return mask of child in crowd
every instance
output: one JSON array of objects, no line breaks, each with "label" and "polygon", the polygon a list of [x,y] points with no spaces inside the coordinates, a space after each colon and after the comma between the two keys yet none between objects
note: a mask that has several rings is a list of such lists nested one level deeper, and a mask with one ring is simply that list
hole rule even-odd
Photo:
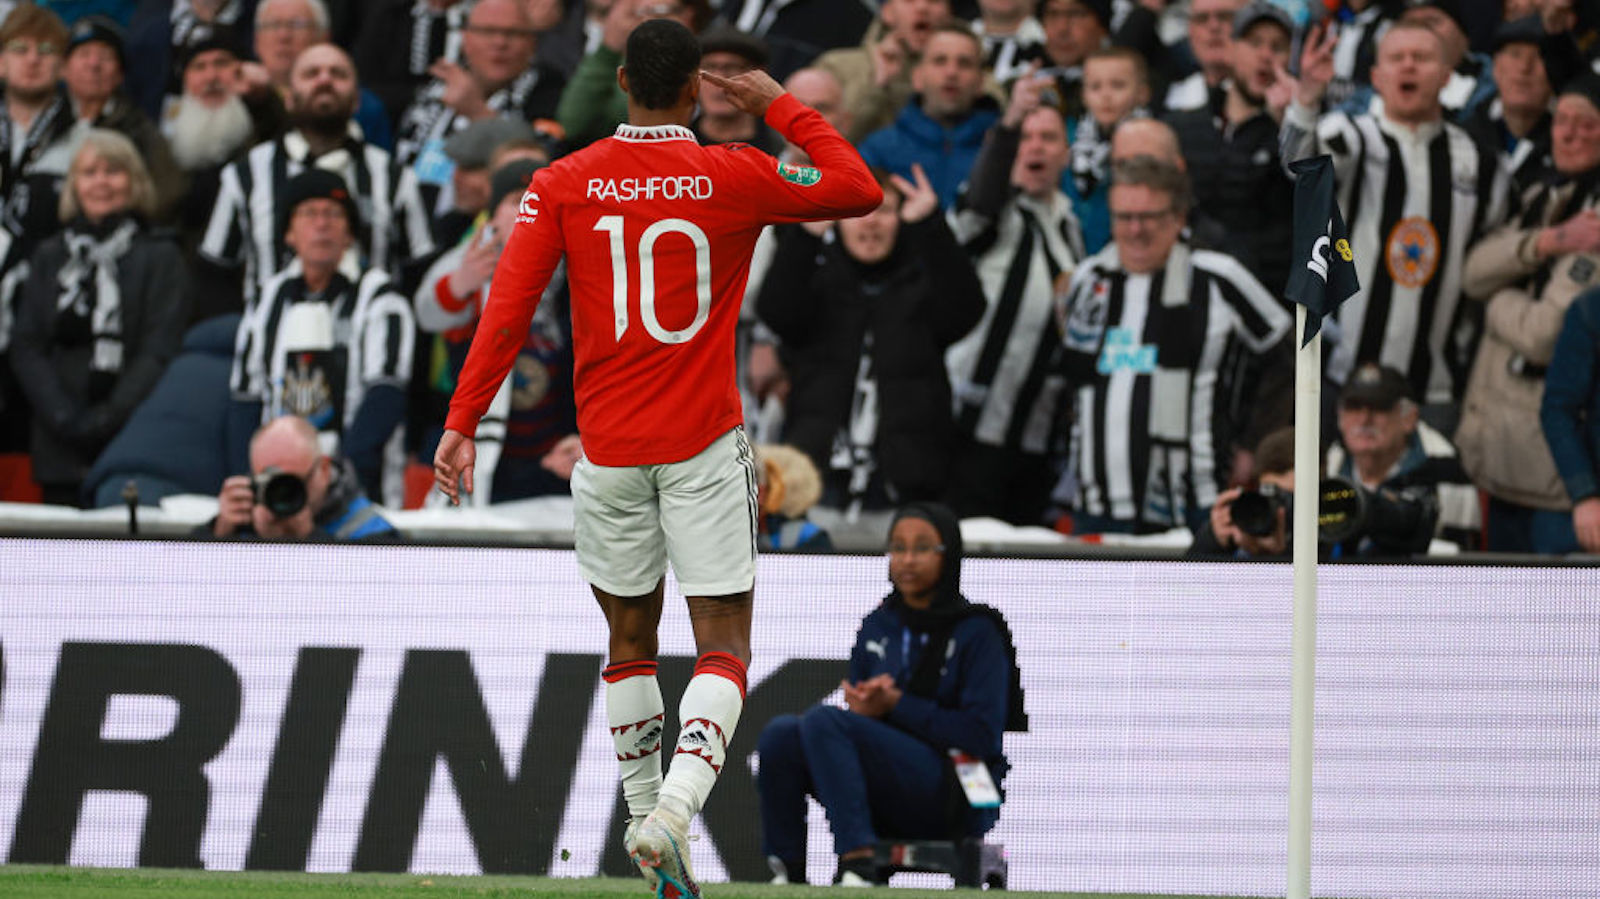
[{"label": "child in crowd", "polygon": [[1071,148],[1070,164],[1063,177],[1062,189],[1071,198],[1075,212],[1082,226],[1087,251],[1094,254],[1110,239],[1108,198],[1111,137],[1118,124],[1131,117],[1142,117],[1148,114],[1145,108],[1150,96],[1149,76],[1145,61],[1137,51],[1124,47],[1113,46],[1097,50],[1088,55],[1083,66],[1084,115],[1069,124]]}]

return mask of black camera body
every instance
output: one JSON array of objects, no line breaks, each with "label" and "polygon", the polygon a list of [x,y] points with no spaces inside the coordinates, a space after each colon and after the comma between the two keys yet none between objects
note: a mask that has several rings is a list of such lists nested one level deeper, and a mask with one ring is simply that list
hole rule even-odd
[{"label": "black camera body", "polygon": [[1284,509],[1286,523],[1292,521],[1294,493],[1271,484],[1262,484],[1258,489],[1242,491],[1232,502],[1230,510],[1233,523],[1243,533],[1253,537],[1262,538],[1271,536],[1277,528],[1276,513],[1279,509]]},{"label": "black camera body", "polygon": [[304,509],[308,500],[308,492],[305,480],[296,474],[273,467],[269,467],[251,478],[255,503],[266,508],[273,517],[279,519],[290,518]]}]

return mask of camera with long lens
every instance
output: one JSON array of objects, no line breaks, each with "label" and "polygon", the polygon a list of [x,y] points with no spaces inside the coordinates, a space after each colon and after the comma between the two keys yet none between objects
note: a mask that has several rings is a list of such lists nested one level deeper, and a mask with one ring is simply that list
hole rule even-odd
[{"label": "camera with long lens", "polygon": [[304,509],[308,500],[308,492],[305,480],[297,474],[270,467],[253,477],[252,482],[255,503],[265,508],[275,518],[282,519],[292,517]]},{"label": "camera with long lens", "polygon": [[[1318,532],[1319,542],[1331,545],[1353,543],[1367,554],[1409,555],[1425,553],[1431,542],[1440,513],[1436,490],[1424,484],[1370,491],[1345,478],[1329,477],[1319,482]],[[1292,518],[1294,493],[1266,483],[1257,490],[1244,491],[1230,504],[1233,523],[1242,533],[1259,538],[1271,536],[1277,528],[1277,511],[1283,508],[1286,522]]]},{"label": "camera with long lens", "polygon": [[1409,555],[1426,553],[1432,540],[1440,515],[1437,491],[1429,486],[1382,487],[1375,491],[1369,491],[1354,482],[1339,477],[1322,480],[1319,515],[1319,538],[1323,543],[1344,544],[1355,541],[1361,544],[1357,548],[1367,554]]}]

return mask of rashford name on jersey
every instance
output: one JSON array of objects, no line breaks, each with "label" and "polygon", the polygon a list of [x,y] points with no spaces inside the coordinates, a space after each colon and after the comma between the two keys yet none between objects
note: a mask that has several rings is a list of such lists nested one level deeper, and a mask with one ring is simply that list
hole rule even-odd
[{"label": "rashford name on jersey", "polygon": [[650,200],[658,198],[669,200],[685,199],[706,200],[713,196],[712,180],[706,175],[669,175],[639,178],[600,179],[594,178],[588,180],[585,193],[586,199],[625,202],[639,199]]}]

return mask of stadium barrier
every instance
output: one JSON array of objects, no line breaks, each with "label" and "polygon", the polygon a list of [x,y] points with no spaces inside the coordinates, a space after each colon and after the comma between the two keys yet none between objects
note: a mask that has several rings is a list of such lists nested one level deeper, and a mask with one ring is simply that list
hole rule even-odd
[{"label": "stadium barrier", "polygon": [[[0,862],[340,871],[627,873],[619,842],[624,817],[599,683],[605,634],[569,551],[551,550],[0,539]],[[1331,566],[1321,572],[1313,889],[1319,896],[1591,896],[1600,870],[1600,571],[1586,568]],[[995,840],[1007,846],[1012,889],[1281,896],[1286,852],[1290,570],[1287,566],[980,558],[964,563],[964,592],[1004,610],[1016,635],[1033,730],[1005,738],[1013,767]],[[887,590],[882,557],[762,557],[749,702],[693,851],[702,880],[763,879],[751,754],[764,721],[836,695],[857,623]],[[695,654],[681,602],[670,602],[662,633],[663,691],[675,698]],[[811,879],[831,875],[830,841],[820,812],[811,820]]]}]

